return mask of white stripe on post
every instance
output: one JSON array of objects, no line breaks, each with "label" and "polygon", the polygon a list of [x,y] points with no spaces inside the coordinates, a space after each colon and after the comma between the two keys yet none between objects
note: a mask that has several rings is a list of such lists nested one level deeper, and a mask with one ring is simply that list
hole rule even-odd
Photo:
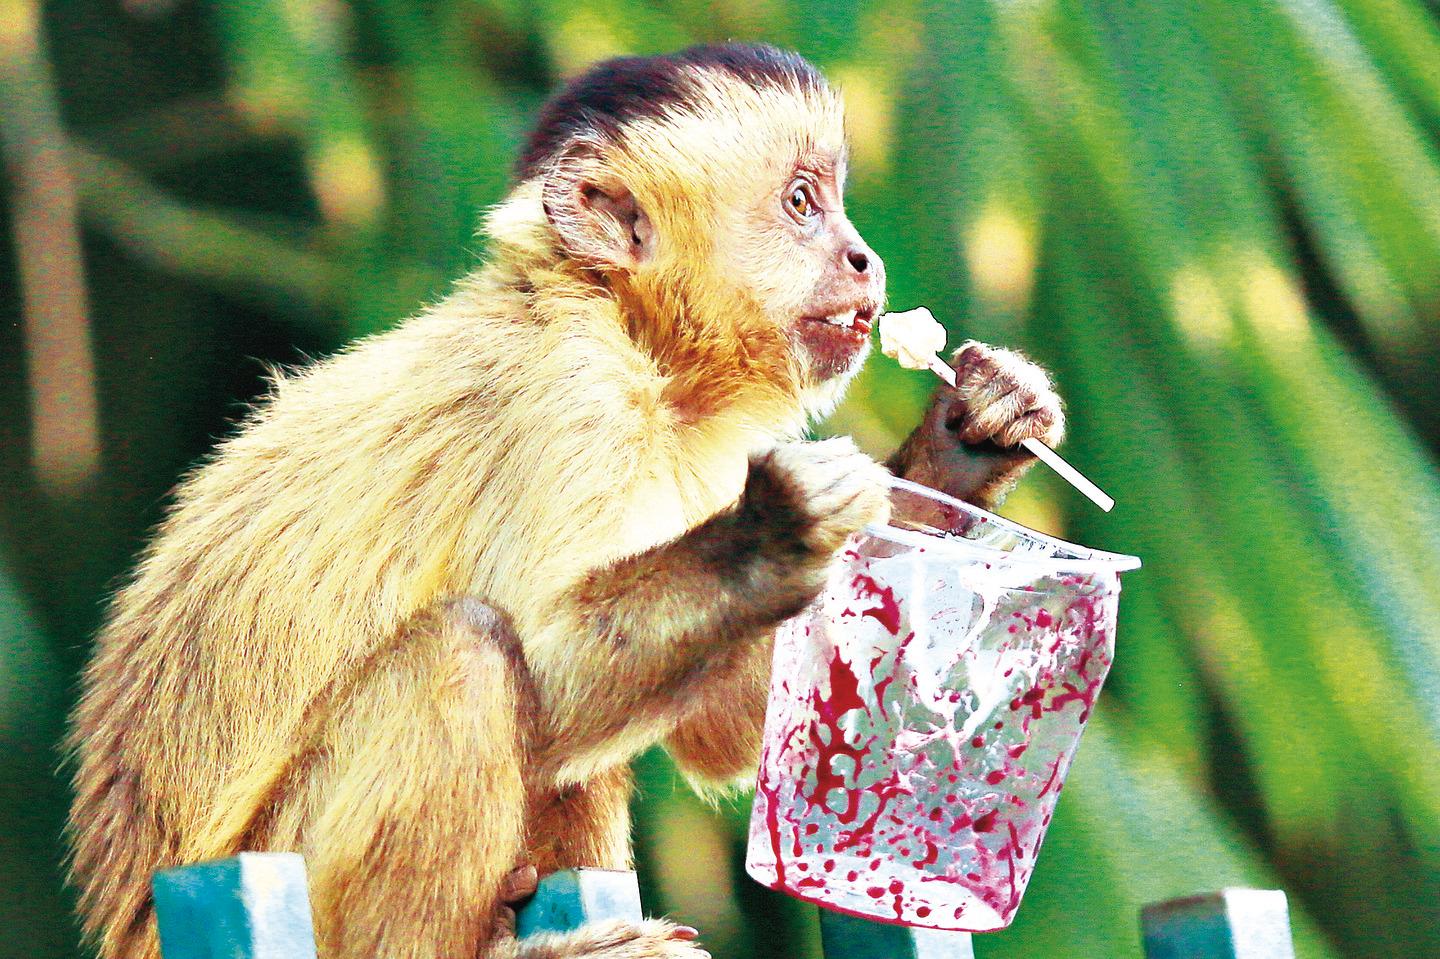
[{"label": "white stripe on post", "polygon": [[1141,916],[1144,946],[1147,959],[1294,959],[1286,896],[1283,891],[1232,888],[1197,896],[1173,900],[1144,907]]},{"label": "white stripe on post", "polygon": [[317,959],[304,860],[298,853],[242,853],[234,857],[156,872],[152,882],[162,956],[167,959]]}]

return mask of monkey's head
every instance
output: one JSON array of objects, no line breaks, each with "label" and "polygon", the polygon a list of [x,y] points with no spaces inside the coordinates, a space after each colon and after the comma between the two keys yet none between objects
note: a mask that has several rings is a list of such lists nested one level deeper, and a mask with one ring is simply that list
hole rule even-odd
[{"label": "monkey's head", "polygon": [[692,48],[672,56],[609,60],[578,77],[546,105],[517,166],[521,184],[537,190],[553,242],[621,299],[634,336],[672,368],[688,362],[728,368],[738,390],[746,379],[782,387],[814,412],[832,404],[868,353],[870,324],[884,303],[884,266],[847,218],[842,204],[847,155],[841,99],[804,58],[766,46],[729,44]]}]

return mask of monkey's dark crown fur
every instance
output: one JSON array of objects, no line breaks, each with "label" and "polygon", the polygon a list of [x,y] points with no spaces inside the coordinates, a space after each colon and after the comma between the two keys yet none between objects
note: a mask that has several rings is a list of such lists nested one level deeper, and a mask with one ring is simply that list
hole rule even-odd
[{"label": "monkey's dark crown fur", "polygon": [[546,105],[516,165],[516,175],[521,181],[532,176],[571,139],[584,134],[597,134],[608,140],[615,141],[623,127],[635,120],[659,116],[688,99],[687,76],[697,70],[709,69],[727,73],[757,87],[774,86],[803,91],[823,88],[826,82],[816,68],[798,54],[764,44],[727,43],[695,46],[672,55],[645,57],[623,57],[601,62],[572,80],[564,90]]}]

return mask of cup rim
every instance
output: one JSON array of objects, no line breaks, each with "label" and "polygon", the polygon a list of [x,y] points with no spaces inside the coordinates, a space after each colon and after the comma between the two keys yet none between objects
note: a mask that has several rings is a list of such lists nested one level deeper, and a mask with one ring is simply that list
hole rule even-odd
[{"label": "cup rim", "polygon": [[1004,565],[1057,573],[1070,572],[1124,572],[1136,569],[1142,565],[1139,557],[1089,548],[1032,529],[919,483],[895,477],[890,480],[892,488],[917,494],[952,506],[1020,536],[1041,542],[1057,550],[1075,554],[1071,556],[1040,556],[1021,554],[961,538],[943,538],[890,525],[869,524],[863,529],[867,535],[901,545],[962,555],[970,561],[983,556],[991,566]]}]

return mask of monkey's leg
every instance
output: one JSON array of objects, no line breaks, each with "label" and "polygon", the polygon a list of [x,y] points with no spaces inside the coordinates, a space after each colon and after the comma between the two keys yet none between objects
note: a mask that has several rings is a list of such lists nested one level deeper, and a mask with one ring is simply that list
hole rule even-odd
[{"label": "monkey's leg", "polygon": [[442,604],[412,619],[398,636],[373,656],[344,695],[333,697],[307,758],[290,773],[285,795],[262,828],[271,847],[298,847],[306,854],[319,951],[329,959],[476,959],[499,919],[504,881],[523,856],[525,799],[521,773],[526,762],[522,721],[524,677],[514,658],[515,640],[506,623],[488,607],[472,600]]},{"label": "monkey's leg", "polygon": [[508,931],[505,902],[515,866],[525,859],[526,803],[523,773],[527,766],[525,711],[533,708],[516,639],[502,618],[482,602],[463,600],[440,604],[416,617],[366,664],[362,676],[325,704],[330,709],[304,758],[289,773],[286,799],[256,827],[271,848],[299,848],[306,854],[319,953],[329,959],[673,959],[701,959],[691,931],[664,921],[593,924],[567,934],[518,943]]}]

